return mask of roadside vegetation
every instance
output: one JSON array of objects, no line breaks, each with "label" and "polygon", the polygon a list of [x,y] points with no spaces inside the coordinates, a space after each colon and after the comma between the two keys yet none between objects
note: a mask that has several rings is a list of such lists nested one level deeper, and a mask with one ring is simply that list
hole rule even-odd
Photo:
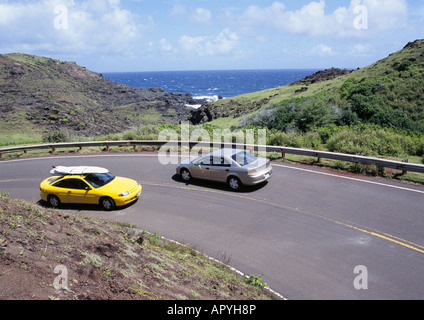
[{"label": "roadside vegetation", "polygon": [[[46,208],[39,205],[11,198],[6,194],[0,193],[0,299],[38,300],[59,299],[66,300],[206,300],[275,300],[276,296],[264,288],[264,284],[260,276],[240,275],[226,265],[212,260],[192,247],[166,240],[160,234],[152,234],[129,225]],[[61,281],[55,289],[55,280],[60,274],[54,270],[59,266],[66,266],[67,274],[66,282]]]}]

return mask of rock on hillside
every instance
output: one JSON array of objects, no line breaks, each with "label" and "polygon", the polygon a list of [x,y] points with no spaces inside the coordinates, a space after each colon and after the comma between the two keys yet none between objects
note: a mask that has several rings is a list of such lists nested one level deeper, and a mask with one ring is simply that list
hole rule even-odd
[{"label": "rock on hillside", "polygon": [[302,79],[291,84],[292,85],[299,85],[297,84],[307,85],[312,84],[318,82],[327,81],[335,78],[341,76],[349,74],[353,72],[353,70],[341,69],[335,68],[332,68],[320,71],[319,71],[310,76],[308,76]]},{"label": "rock on hillside", "polygon": [[24,114],[26,120],[47,131],[63,128],[78,132],[82,135],[93,135],[119,132],[141,124],[144,114],[153,112],[156,116],[153,121],[165,123],[176,123],[187,118],[189,112],[185,105],[194,103],[191,94],[169,93],[160,88],[138,89],[123,85],[117,84],[106,79],[100,74],[90,71],[74,62],[65,62],[37,56],[21,54],[0,55],[0,114],[4,120],[8,121],[14,113]]}]

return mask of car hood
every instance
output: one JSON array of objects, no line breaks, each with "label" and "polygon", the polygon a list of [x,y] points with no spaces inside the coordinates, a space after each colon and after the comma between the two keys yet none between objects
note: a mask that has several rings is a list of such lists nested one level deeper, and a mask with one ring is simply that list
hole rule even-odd
[{"label": "car hood", "polygon": [[132,179],[121,177],[115,177],[112,181],[105,185],[101,187],[96,189],[97,190],[104,192],[120,194],[123,192],[127,191],[131,193],[131,191],[132,191],[138,187],[138,182]]}]

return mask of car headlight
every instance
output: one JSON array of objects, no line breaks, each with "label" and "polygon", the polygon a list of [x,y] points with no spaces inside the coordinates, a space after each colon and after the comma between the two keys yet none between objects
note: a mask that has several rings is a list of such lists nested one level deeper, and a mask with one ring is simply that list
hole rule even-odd
[{"label": "car headlight", "polygon": [[130,192],[126,191],[124,192],[120,194],[119,193],[119,197],[124,197],[129,195],[129,193]]}]

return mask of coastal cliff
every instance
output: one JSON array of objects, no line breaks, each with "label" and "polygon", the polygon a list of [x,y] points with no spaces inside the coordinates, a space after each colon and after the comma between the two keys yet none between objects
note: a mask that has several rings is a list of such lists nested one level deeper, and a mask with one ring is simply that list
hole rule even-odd
[{"label": "coastal cliff", "polygon": [[105,79],[101,74],[93,72],[72,62],[65,62],[37,56],[16,53],[12,54],[0,55],[0,115],[2,120],[1,127],[7,127],[26,126],[28,130],[35,129],[44,132],[50,132],[64,128],[82,135],[89,136],[119,132],[144,124],[169,123],[177,123],[187,118],[189,111],[186,105],[195,104],[191,94],[169,93],[160,88],[140,89],[118,84]]}]

